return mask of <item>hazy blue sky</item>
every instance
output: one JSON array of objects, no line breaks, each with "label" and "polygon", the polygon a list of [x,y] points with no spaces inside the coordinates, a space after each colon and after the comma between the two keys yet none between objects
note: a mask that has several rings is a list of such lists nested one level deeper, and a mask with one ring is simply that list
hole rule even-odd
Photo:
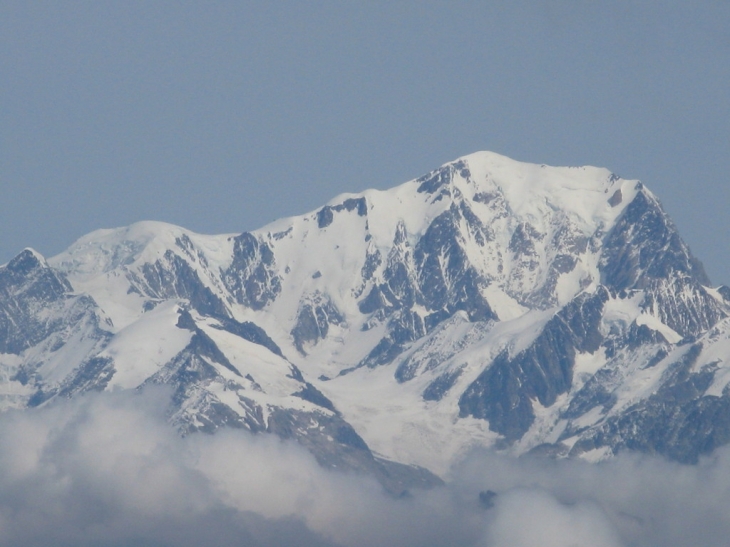
[{"label": "hazy blue sky", "polygon": [[558,165],[600,164],[627,178],[641,178],[660,198],[715,283],[730,282],[730,2],[541,2],[146,2],[40,2],[0,0],[0,264],[28,245],[51,257],[88,231],[150,219],[172,222],[202,233],[240,232],[282,217],[309,211],[342,192],[394,186],[466,153],[488,149],[525,161]]}]

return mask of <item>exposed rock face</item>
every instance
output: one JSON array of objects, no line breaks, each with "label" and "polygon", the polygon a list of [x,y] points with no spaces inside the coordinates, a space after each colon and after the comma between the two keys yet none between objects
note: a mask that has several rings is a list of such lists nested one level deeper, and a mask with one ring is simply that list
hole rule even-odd
[{"label": "exposed rock face", "polygon": [[641,306],[656,313],[663,323],[684,336],[695,336],[709,329],[724,315],[721,307],[702,287],[711,285],[702,266],[690,253],[671,221],[661,209],[655,199],[640,191],[628,207],[603,244],[601,264],[602,282],[614,291],[643,290],[646,296]]},{"label": "exposed rock face", "polygon": [[692,369],[702,351],[702,344],[695,344],[688,347],[681,358],[666,369],[662,383],[657,391],[645,399],[629,407],[622,413],[612,417],[580,439],[572,448],[572,453],[579,454],[596,448],[607,447],[616,452],[625,448],[661,454],[684,463],[696,463],[699,455],[704,454],[730,441],[730,428],[727,421],[730,416],[730,398],[726,389],[720,396],[706,394],[714,379],[715,367],[707,367],[693,374]]},{"label": "exposed rock face", "polygon": [[568,392],[572,385],[576,354],[580,352],[593,353],[598,350],[603,338],[599,329],[604,305],[610,295],[604,287],[592,295],[582,295],[563,308],[547,323],[538,337],[528,348],[512,358],[507,350],[502,351],[493,362],[466,390],[459,401],[461,417],[469,415],[488,420],[492,429],[512,441],[520,439],[530,428],[535,419],[532,401],[537,400],[544,407],[551,407],[560,395]]},{"label": "exposed rock face", "polygon": [[[0,270],[0,354],[17,355],[21,361],[14,367],[0,366],[6,379],[23,386],[2,396],[4,405],[14,406],[24,401],[29,406],[36,406],[55,395],[68,396],[86,391],[103,389],[113,370],[111,363],[106,359],[94,356],[108,340],[109,336],[103,329],[102,315],[93,298],[87,295],[76,295],[65,276],[49,266],[43,258],[33,251],[26,249]],[[68,348],[67,341],[72,341],[76,347]]]},{"label": "exposed rock face", "polygon": [[595,459],[626,449],[657,452],[686,463],[730,441],[730,318],[730,288],[714,289],[656,199],[643,185],[595,168],[557,168],[519,163],[495,154],[481,153],[465,157],[391,190],[343,196],[313,212],[235,236],[204,236],[156,222],[91,233],[49,262],[28,249],[0,269],[0,398],[3,408],[37,406],[92,390],[133,389],[152,384],[171,386],[170,419],[184,434],[233,427],[295,439],[310,450],[322,465],[371,473],[396,495],[410,485],[434,484],[438,479],[413,463],[440,472],[473,444]]},{"label": "exposed rock face", "polygon": [[302,299],[297,315],[297,323],[291,333],[295,346],[300,353],[305,354],[305,345],[314,344],[327,337],[330,325],[345,325],[345,319],[328,297],[319,291]]},{"label": "exposed rock face", "polygon": [[134,287],[137,291],[152,299],[149,303],[154,304],[160,301],[175,299],[185,299],[200,313],[212,316],[225,316],[229,315],[226,307],[222,300],[208,287],[204,285],[197,273],[184,258],[168,249],[161,260],[144,264],[141,271],[143,277]]},{"label": "exposed rock face", "polygon": [[226,286],[237,302],[257,310],[261,309],[277,297],[281,289],[281,279],[277,271],[273,252],[267,244],[260,241],[253,234],[245,232],[234,239],[233,259],[230,266],[223,274],[223,280]]},{"label": "exposed rock face", "polygon": [[[0,270],[0,289],[2,297],[0,301],[0,353],[19,354],[61,330],[70,322],[79,322],[93,303],[88,297],[75,298],[71,295],[72,289],[66,278],[48,266],[42,258],[31,250],[26,249]],[[55,310],[55,314],[42,312],[51,308]]]}]

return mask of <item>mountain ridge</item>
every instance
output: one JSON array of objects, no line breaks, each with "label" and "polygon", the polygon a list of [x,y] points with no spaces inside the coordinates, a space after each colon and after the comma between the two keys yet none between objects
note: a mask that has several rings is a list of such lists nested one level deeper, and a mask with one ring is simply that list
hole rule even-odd
[{"label": "mountain ridge", "polygon": [[[153,382],[173,386],[171,421],[185,433],[233,426],[295,439],[313,452],[321,463],[372,472],[393,490],[436,481],[424,468],[442,476],[473,446],[491,446],[519,454],[529,451],[601,459],[626,448],[660,453],[687,463],[730,439],[726,361],[730,356],[730,297],[715,289],[655,197],[638,181],[625,180],[600,167],[559,168],[523,163],[483,151],[463,157],[392,189],[342,194],[312,212],[274,222],[253,232],[207,236],[153,220],[88,234],[48,261],[28,249],[0,269],[0,397],[4,407],[34,406],[89,390],[134,389]],[[688,416],[702,415],[700,433],[687,430]]]}]

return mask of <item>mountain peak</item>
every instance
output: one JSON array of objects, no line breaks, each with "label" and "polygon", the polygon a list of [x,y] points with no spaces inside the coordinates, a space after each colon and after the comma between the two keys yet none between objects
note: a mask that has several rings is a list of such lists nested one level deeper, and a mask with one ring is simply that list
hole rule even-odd
[{"label": "mountain peak", "polygon": [[40,253],[29,247],[27,247],[9,262],[4,266],[9,270],[24,273],[41,266],[46,266],[46,259]]},{"label": "mountain peak", "polygon": [[[91,233],[48,262],[43,276],[28,274],[43,258],[27,250],[0,270],[0,294],[10,295],[0,308],[0,348],[13,353],[12,359],[0,356],[18,403],[29,405],[90,390],[164,383],[174,387],[173,422],[183,431],[213,431],[225,425],[295,437],[327,464],[356,449],[360,468],[379,467],[369,449],[396,461],[442,472],[471,445],[503,446],[519,454],[547,442],[555,452],[595,458],[636,442],[640,431],[648,450],[664,450],[651,436],[669,407],[685,417],[706,408],[721,413],[730,400],[724,391],[726,330],[709,333],[730,311],[723,292],[706,290],[707,279],[656,198],[641,184],[596,167],[553,167],[516,161],[492,152],[476,152],[393,188],[342,194],[316,210],[237,235],[204,236],[170,224],[150,221]],[[705,444],[681,449],[688,459],[724,440],[708,430]],[[654,413],[639,422],[626,410],[638,404]],[[679,392],[684,399],[670,406],[667,401]]]}]

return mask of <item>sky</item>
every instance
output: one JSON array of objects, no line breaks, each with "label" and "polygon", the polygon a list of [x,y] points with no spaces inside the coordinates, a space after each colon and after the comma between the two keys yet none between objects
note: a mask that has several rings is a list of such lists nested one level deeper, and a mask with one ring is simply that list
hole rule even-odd
[{"label": "sky", "polygon": [[629,178],[642,180],[660,199],[715,284],[730,284],[730,52],[730,3],[723,0],[691,2],[437,2],[433,1],[307,2],[145,2],[45,2],[1,0],[0,17],[0,264],[29,246],[51,257],[90,231],[150,220],[170,222],[200,233],[234,233],[254,229],[276,219],[311,211],[341,193],[390,187],[416,177],[462,155],[488,149],[522,161],[555,165],[597,165]]}]

